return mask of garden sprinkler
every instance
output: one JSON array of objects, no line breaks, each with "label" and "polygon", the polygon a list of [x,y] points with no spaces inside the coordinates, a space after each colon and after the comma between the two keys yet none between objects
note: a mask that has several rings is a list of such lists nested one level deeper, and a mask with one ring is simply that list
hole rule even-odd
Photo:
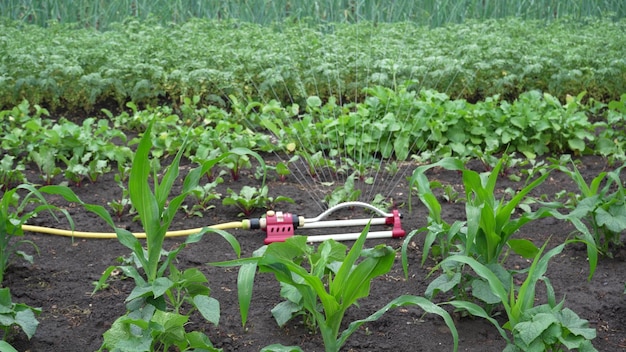
[{"label": "garden sprinkler", "polygon": [[[405,233],[401,226],[401,215],[396,209],[391,213],[387,213],[369,204],[361,202],[344,202],[330,208],[318,216],[310,219],[289,213],[271,210],[267,212],[265,217],[224,223],[208,226],[210,228],[225,230],[232,229],[260,229],[265,231],[267,235],[264,241],[266,245],[273,242],[281,242],[294,235],[297,228],[309,229],[354,226],[377,225],[385,225],[390,226],[391,230],[379,231],[370,231],[367,235],[367,239],[382,238],[396,238],[403,237]],[[116,233],[85,232],[59,229],[23,224],[21,230],[26,231],[81,238],[103,239],[117,237]],[[382,217],[373,218],[334,220],[324,220],[331,213],[342,208],[355,206],[365,208],[373,211]],[[341,233],[335,234],[307,236],[309,242],[319,242],[329,239],[340,241],[355,240],[359,237],[361,233]],[[195,228],[186,230],[168,231],[165,237],[185,236],[200,232],[204,228]],[[146,233],[133,233],[137,238],[146,238]]]},{"label": "garden sprinkler", "polygon": [[[281,242],[295,235],[295,230],[299,228],[306,229],[354,226],[377,225],[384,225],[391,226],[391,230],[379,231],[372,231],[368,233],[366,238],[370,239],[379,238],[397,238],[405,236],[405,231],[402,229],[400,220],[402,216],[397,210],[393,210],[392,213],[387,213],[369,204],[361,202],[344,202],[330,208],[315,218],[308,219],[294,214],[277,211],[269,210],[264,218],[259,218],[244,220],[242,222],[242,229],[261,229],[265,231],[267,235],[264,241],[266,245],[273,242]],[[374,211],[383,217],[372,218],[336,220],[323,220],[331,213],[342,208],[351,207],[356,206],[364,208]],[[356,240],[360,235],[360,233],[340,233],[335,234],[308,236],[308,242],[320,242],[329,239],[340,241],[349,240]]]}]

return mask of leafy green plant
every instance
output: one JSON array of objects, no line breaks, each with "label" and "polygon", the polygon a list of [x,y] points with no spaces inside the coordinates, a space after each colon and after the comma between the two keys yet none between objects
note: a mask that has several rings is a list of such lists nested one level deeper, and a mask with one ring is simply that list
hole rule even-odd
[{"label": "leafy green plant", "polygon": [[603,121],[596,123],[601,127],[595,149],[598,154],[608,157],[610,161],[621,160],[623,161],[626,148],[626,138],[623,133],[626,126],[626,93],[621,95],[620,99],[611,101],[605,106],[600,106],[608,108],[606,114],[606,122]]},{"label": "leafy green plant", "polygon": [[8,154],[5,154],[0,161],[0,190],[6,191],[14,185],[25,181],[25,177],[23,172],[25,168],[24,164],[19,162],[15,163],[15,157]]},{"label": "leafy green plant", "polygon": [[341,325],[346,311],[359,300],[369,295],[372,279],[388,272],[393,265],[395,254],[393,248],[382,244],[370,249],[362,249],[370,226],[366,226],[358,239],[346,255],[346,247],[332,240],[323,242],[317,249],[307,243],[306,237],[294,236],[283,242],[278,242],[262,247],[254,253],[252,257],[210,264],[225,267],[240,266],[238,281],[238,291],[242,322],[246,323],[251,300],[256,271],[272,273],[283,286],[289,288],[289,304],[279,304],[274,314],[279,316],[278,321],[283,323],[295,313],[304,310],[306,315],[310,317],[321,333],[326,351],[339,351],[351,334],[366,322],[376,320],[389,309],[399,306],[410,305],[418,305],[427,312],[440,315],[449,327],[454,338],[455,351],[457,347],[457,333],[449,314],[438,306],[422,297],[410,296],[400,296],[367,318],[353,322],[340,334]]},{"label": "leafy green plant", "polygon": [[100,159],[93,159],[87,163],[87,175],[90,182],[95,183],[98,179],[98,178],[111,170],[110,164],[108,160]]},{"label": "leafy green plant", "polygon": [[77,187],[81,186],[84,179],[88,177],[89,170],[85,164],[83,158],[79,154],[75,154],[72,158],[69,159],[62,155],[60,156],[63,161],[66,165],[66,168],[64,172],[65,178],[74,183]]},{"label": "leafy green plant", "polygon": [[[579,193],[570,193],[565,203],[566,207],[571,210],[569,216],[585,221],[591,227],[590,231],[601,253],[607,256],[612,256],[612,246],[618,247],[622,245],[621,234],[626,228],[626,192],[620,176],[622,170],[626,165],[625,164],[610,172],[601,172],[587,184],[576,165],[569,156],[564,156],[559,160],[550,159],[554,168],[568,175],[578,187]],[[566,166],[567,163],[571,163],[571,168]]]},{"label": "leafy green plant", "polygon": [[[503,308],[506,314],[507,321],[502,327],[493,319],[488,319],[496,327],[507,342],[507,347],[504,351],[561,351],[565,348],[569,350],[574,349],[595,351],[590,341],[597,336],[594,328],[589,328],[588,321],[582,319],[574,312],[564,307],[564,300],[556,304],[555,294],[548,278],[544,276],[547,270],[550,259],[561,253],[566,245],[576,240],[570,240],[559,245],[550,250],[543,255],[547,242],[542,246],[536,254],[531,265],[525,273],[526,277],[522,284],[517,288],[514,284],[512,276],[503,277],[487,266],[470,257],[463,255],[453,255],[443,260],[438,266],[444,266],[452,262],[465,264],[472,268],[476,274],[486,281],[486,285],[483,289],[488,291]],[[540,280],[545,283],[548,303],[536,307],[536,285]],[[463,308],[466,302],[455,302],[451,304],[458,308]],[[486,316],[485,312],[480,307],[472,306],[472,310],[477,310],[481,312],[480,316]],[[509,331],[512,335],[512,341],[504,330]]]},{"label": "leafy green plant", "polygon": [[[206,228],[196,234],[189,236],[185,242],[172,251],[166,251],[162,248],[166,232],[184,200],[190,195],[197,185],[204,172],[212,167],[219,159],[207,161],[204,165],[189,172],[184,180],[181,193],[169,199],[171,189],[179,174],[179,163],[184,148],[180,149],[160,181],[157,177],[155,170],[152,180],[154,184],[154,193],[150,188],[150,165],[149,155],[152,144],[151,125],[149,125],[139,143],[130,172],[129,183],[129,194],[131,202],[137,211],[146,233],[146,249],[135,236],[127,230],[116,227],[107,213],[99,213],[115,230],[120,242],[132,251],[135,266],[124,265],[118,268],[127,276],[134,279],[136,285],[126,300],[128,312],[116,320],[111,327],[104,335],[104,341],[101,349],[131,349],[144,351],[161,349],[167,351],[172,345],[181,350],[192,350],[198,348],[215,350],[207,336],[200,332],[186,332],[185,325],[192,313],[198,312],[209,322],[217,325],[219,318],[219,303],[211,297],[206,277],[196,267],[180,271],[175,265],[175,259],[179,252],[189,244],[199,241],[205,233],[211,231],[217,233],[229,242],[239,256],[239,244],[233,236],[221,230]],[[96,286],[96,290],[103,286],[110,275],[118,266],[111,266],[105,272]]]},{"label": "leafy green plant", "polygon": [[[218,200],[221,198],[221,194],[217,192],[216,188],[219,184],[223,183],[223,177],[217,177],[211,182],[207,183],[203,185],[198,185],[191,193],[191,195],[196,201],[189,210],[185,209],[188,214],[196,215],[202,217],[204,212],[215,207],[210,203],[214,200]],[[186,204],[181,207],[185,208]]]},{"label": "leafy green plant", "polygon": [[62,172],[61,168],[56,165],[56,155],[58,152],[56,149],[45,146],[41,146],[38,150],[34,150],[29,154],[29,158],[36,164],[42,177],[47,185],[50,185],[52,182],[54,177],[58,175]]},{"label": "leafy green plant", "polygon": [[268,202],[268,194],[269,190],[267,186],[264,186],[259,188],[246,185],[242,187],[239,193],[229,188],[227,189],[228,195],[222,200],[222,204],[228,206],[235,206],[241,210],[240,216],[249,216],[257,209],[265,207]]},{"label": "leafy green plant", "polygon": [[120,164],[118,167],[119,172],[114,175],[114,179],[119,188],[121,192],[120,197],[107,202],[107,205],[113,210],[113,214],[117,216],[119,221],[127,210],[130,214],[134,213],[134,212],[129,195],[129,191],[125,184],[128,177],[128,173],[130,172],[130,168],[125,167]]},{"label": "leafy green plant", "polygon": [[231,157],[226,160],[224,160],[223,164],[229,171],[231,176],[234,181],[238,181],[240,177],[241,173],[243,169],[251,167],[250,161],[248,157],[244,155],[231,155]]},{"label": "leafy green plant", "polygon": [[12,302],[10,290],[9,288],[0,288],[0,331],[2,331],[2,338],[0,341],[0,350],[10,352],[17,351],[6,341],[10,336],[15,326],[19,327],[24,332],[29,340],[35,333],[39,323],[35,316],[41,313],[41,308],[34,308],[25,304]]},{"label": "leafy green plant", "polygon": [[361,194],[361,190],[357,189],[355,186],[355,175],[350,175],[352,176],[347,177],[343,185],[336,187],[331,193],[324,197],[324,202],[330,207],[332,207],[343,202],[354,201],[358,200]]},{"label": "leafy green plant", "polygon": [[289,168],[288,163],[280,162],[276,164],[275,169],[276,172],[278,176],[278,178],[281,182],[285,182],[287,177],[291,174],[291,172]]}]

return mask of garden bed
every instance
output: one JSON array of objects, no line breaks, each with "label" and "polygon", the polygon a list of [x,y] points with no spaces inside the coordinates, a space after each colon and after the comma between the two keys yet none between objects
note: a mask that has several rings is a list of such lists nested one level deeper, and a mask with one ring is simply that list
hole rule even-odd
[{"label": "garden bed", "polygon": [[[129,250],[113,239],[101,240],[73,238],[27,233],[26,238],[33,241],[40,249],[33,265],[18,261],[7,272],[4,285],[11,288],[13,300],[42,308],[39,328],[30,342],[21,334],[10,341],[19,351],[96,351],[102,343],[102,335],[125,310],[123,302],[134,286],[133,280],[114,277],[107,288],[92,295],[94,283],[108,266],[117,264],[116,258],[129,255]],[[323,351],[323,343],[319,335],[309,333],[296,318],[283,328],[278,327],[270,312],[271,308],[281,301],[278,284],[271,274],[262,274],[257,276],[247,327],[242,327],[237,300],[237,269],[210,267],[207,263],[235,258],[233,251],[222,238],[208,234],[199,242],[184,249],[179,256],[178,268],[197,267],[207,275],[213,295],[221,303],[221,319],[218,328],[204,321],[201,316],[193,316],[192,325],[193,329],[207,332],[214,344],[225,351],[257,351],[269,344],[298,345],[306,351]],[[615,252],[614,258],[600,258],[593,280],[586,280],[589,270],[584,246],[571,245],[551,261],[547,273],[559,299],[565,296],[566,305],[598,331],[593,345],[600,351],[613,351],[626,348],[626,301],[623,294],[626,277],[626,252],[623,248]],[[452,350],[452,336],[440,318],[410,307],[391,310],[376,322],[366,324],[349,339],[343,351],[415,351]],[[431,279],[427,277],[432,260],[420,267],[423,238],[416,236],[409,247],[409,278],[405,280],[398,256],[393,268],[389,273],[373,281],[370,295],[348,311],[345,322],[365,318],[392,299],[402,294],[422,295]],[[463,351],[501,351],[505,345],[497,330],[484,319],[454,316],[459,335],[459,349]],[[269,179],[270,194],[292,197],[296,204],[279,205],[280,209],[308,217],[318,216],[320,210],[294,178],[289,176],[286,182]],[[573,234],[574,227],[564,222],[550,217],[535,221],[521,229],[515,238],[528,238],[538,245],[549,239],[551,248]],[[73,189],[84,202],[103,205],[118,196],[121,191],[110,172],[93,184],[87,183]],[[416,196],[412,198],[412,211],[408,210],[407,183],[399,182],[393,196],[404,215],[402,225],[407,232],[424,226],[428,212]],[[205,213],[203,217],[186,217],[181,213],[173,224],[172,229],[186,229],[237,220],[237,210],[216,203],[217,207]],[[51,202],[65,207],[71,214],[77,230],[111,232],[110,227],[96,216],[75,205],[50,197]],[[554,172],[534,193],[551,195],[561,190],[576,191],[576,187],[565,174]],[[263,244],[264,234],[254,231],[234,230],[232,234],[241,242],[242,257],[249,256]],[[583,158],[580,171],[588,182],[608,167],[604,158],[588,156]],[[462,190],[461,175],[456,172],[433,169],[428,175],[430,179],[451,185],[458,191]],[[465,215],[463,202],[443,202],[443,216],[448,220],[463,219]],[[259,186],[257,179],[244,173],[239,181],[226,180],[219,187],[223,195],[228,187],[238,189],[244,185]],[[42,214],[28,224],[67,228],[67,223],[55,223],[48,215]],[[131,215],[124,215],[116,224],[132,231],[142,231],[140,224],[132,221]],[[383,242],[399,249],[402,244],[401,239],[368,240],[366,247]],[[370,216],[357,209],[351,209],[337,215],[344,217]],[[498,182],[498,190],[520,186],[504,177]],[[34,167],[25,171],[29,181],[40,182],[39,174]],[[511,255],[506,264],[528,266],[526,260]],[[181,237],[166,240],[165,249],[173,248],[183,241]],[[482,164],[471,162],[470,167],[484,172]],[[537,297],[540,302],[546,301],[541,289]],[[408,176],[416,166],[409,163]],[[441,294],[437,299],[448,299]]]}]

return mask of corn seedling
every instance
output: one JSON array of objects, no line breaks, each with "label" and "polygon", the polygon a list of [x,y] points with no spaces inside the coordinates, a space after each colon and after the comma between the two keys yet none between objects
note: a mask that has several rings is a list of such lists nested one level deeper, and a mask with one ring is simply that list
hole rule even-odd
[{"label": "corn seedling", "polygon": [[[603,255],[612,256],[611,247],[618,247],[622,245],[621,234],[626,228],[626,192],[620,176],[622,170],[626,164],[610,172],[602,172],[587,184],[576,166],[567,155],[558,160],[552,160],[554,168],[568,175],[578,187],[579,194],[568,194],[569,198],[564,205],[571,210],[569,217],[583,220],[591,227],[590,231],[598,248]],[[566,163],[572,163],[572,168],[565,166]]]},{"label": "corn seedling", "polygon": [[[73,227],[73,223],[69,214],[66,210],[56,207],[47,203],[43,195],[51,193],[59,186],[48,186],[38,189],[31,185],[27,184],[22,184],[5,192],[0,200],[0,285],[2,285],[5,271],[14,255],[17,255],[32,264],[33,258],[25,252],[16,249],[22,245],[30,245],[37,251],[37,247],[33,242],[26,240],[18,240],[18,238],[23,236],[22,225],[26,223],[31,218],[44,211],[49,211],[56,220],[53,210],[62,212]],[[20,192],[26,192],[24,196],[20,196]],[[29,207],[35,207],[29,211]]]},{"label": "corn seedling", "polygon": [[[556,304],[555,294],[548,278],[544,276],[551,258],[561,253],[566,245],[575,241],[569,240],[550,250],[543,255],[547,242],[537,252],[530,267],[525,272],[526,278],[520,287],[516,287],[511,276],[503,277],[487,266],[470,257],[463,255],[456,255],[446,258],[437,267],[442,267],[452,263],[459,263],[467,265],[484,281],[480,288],[489,292],[504,309],[508,321],[501,327],[494,319],[488,319],[498,330],[508,344],[506,351],[558,351],[575,349],[589,351],[596,351],[590,341],[596,337],[596,331],[588,326],[588,321],[582,319],[574,312],[564,307],[564,300]],[[536,307],[536,286],[539,280],[545,283],[548,303]],[[450,303],[459,309],[467,306],[466,302],[456,302]],[[486,313],[479,307],[472,305],[471,309],[480,312],[480,316],[485,317]],[[513,338],[509,338],[505,330],[509,331]]]},{"label": "corn seedling", "polygon": [[[9,288],[3,287],[4,275],[14,256],[17,256],[33,264],[33,256],[17,248],[23,245],[28,245],[38,251],[37,246],[31,241],[18,238],[23,236],[22,225],[39,213],[47,211],[56,219],[54,211],[59,211],[63,213],[73,228],[73,222],[68,212],[47,203],[42,194],[52,194],[65,187],[57,186],[49,186],[38,189],[28,184],[21,184],[6,191],[0,200],[0,329],[3,333],[0,343],[0,350],[7,351],[15,351],[12,346],[5,341],[14,330],[13,328],[17,327],[24,332],[29,339],[33,336],[39,323],[35,316],[41,312],[41,308],[34,308],[24,304],[12,302]],[[27,192],[24,194],[20,195],[21,192]]]},{"label": "corn seedling", "polygon": [[[505,277],[511,274],[502,266],[510,249],[524,258],[534,258],[539,250],[530,240],[511,238],[521,227],[531,221],[542,217],[553,216],[560,219],[570,219],[578,229],[583,227],[582,222],[570,216],[566,217],[556,211],[557,204],[549,204],[533,212],[521,204],[529,192],[539,185],[548,177],[549,173],[545,172],[511,196],[510,200],[495,198],[495,186],[502,164],[501,159],[490,173],[480,174],[466,168],[460,160],[452,158],[446,158],[436,163],[419,167],[412,176],[410,183],[418,187],[420,198],[429,210],[429,225],[421,231],[427,231],[424,245],[423,264],[431,250],[444,258],[450,255],[464,255],[477,261]],[[441,206],[430,189],[428,179],[423,172],[435,166],[441,166],[447,169],[461,171],[465,189],[466,221],[448,225],[441,217]],[[454,288],[456,294],[464,297],[468,287],[473,287],[472,294],[477,298],[488,304],[494,303],[494,297],[484,290],[477,289],[476,285],[482,285],[474,276],[463,274],[463,267],[458,262],[452,263],[446,262],[450,265],[442,265],[443,274],[429,285],[428,292],[447,291]],[[597,258],[596,247],[586,230],[584,236],[590,263],[591,275],[595,269]],[[406,252],[407,244],[418,231],[414,231],[406,237],[403,249],[403,262],[405,273],[407,269]],[[518,207],[527,209],[516,218],[512,218]]]},{"label": "corn seedling", "polygon": [[[129,194],[132,205],[137,211],[146,234],[146,248],[128,231],[116,227],[108,214],[100,214],[114,228],[120,242],[132,251],[135,266],[124,265],[118,268],[127,276],[134,279],[136,285],[126,300],[128,312],[114,322],[110,329],[105,333],[102,348],[112,349],[143,348],[168,350],[170,346],[183,350],[202,349],[215,350],[207,336],[199,331],[186,332],[185,325],[193,312],[198,312],[208,321],[217,325],[219,318],[219,302],[210,296],[210,289],[206,286],[207,280],[203,273],[194,268],[181,271],[176,268],[175,259],[179,252],[189,244],[197,242],[207,232],[217,233],[229,242],[239,256],[239,244],[233,236],[221,230],[205,228],[198,233],[188,237],[185,242],[170,252],[163,250],[163,243],[167,230],[184,200],[191,195],[204,173],[220,161],[220,158],[207,161],[201,166],[189,172],[184,180],[181,193],[170,199],[170,191],[179,174],[179,163],[185,148],[181,147],[159,182],[155,170],[153,175],[154,191],[150,189],[150,171],[152,170],[149,156],[152,144],[151,123],[140,140],[131,168],[129,180]],[[100,289],[117,266],[111,266],[105,272],[96,286],[96,290]],[[242,154],[246,151],[234,151]]]},{"label": "corn seedling", "polygon": [[252,295],[254,279],[257,271],[272,273],[281,284],[288,303],[280,303],[273,312],[279,323],[285,323],[295,314],[304,313],[321,332],[326,352],[337,352],[353,332],[366,322],[375,321],[387,311],[398,306],[417,305],[429,313],[438,314],[443,318],[450,329],[454,339],[455,351],[457,347],[457,331],[448,313],[438,306],[422,297],[412,296],[400,296],[367,318],[350,323],[346,329],[340,333],[340,329],[346,311],[369,294],[372,279],[388,272],[394,263],[395,252],[390,246],[380,245],[370,249],[362,249],[370,226],[366,227],[346,255],[346,247],[332,240],[324,241],[316,250],[306,242],[306,237],[297,236],[291,237],[284,242],[276,242],[261,248],[254,253],[252,257],[210,264],[225,267],[240,266],[238,281],[238,290],[242,321],[245,326]]}]

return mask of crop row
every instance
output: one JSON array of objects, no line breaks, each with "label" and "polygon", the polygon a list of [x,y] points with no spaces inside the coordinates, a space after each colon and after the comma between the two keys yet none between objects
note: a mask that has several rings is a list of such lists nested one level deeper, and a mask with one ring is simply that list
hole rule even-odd
[{"label": "crop row", "polygon": [[89,110],[99,103],[113,103],[122,106],[130,100],[141,106],[165,101],[180,105],[185,98],[201,97],[202,102],[227,107],[232,103],[229,97],[266,102],[274,98],[284,104],[295,103],[303,105],[307,97],[315,95],[326,101],[332,96],[341,101],[362,101],[364,88],[379,85],[394,89],[409,80],[419,88],[434,89],[453,97],[477,101],[496,94],[510,101],[529,90],[537,89],[563,100],[567,94],[574,95],[586,90],[587,97],[602,101],[618,100],[621,93],[626,91],[626,60],[623,55],[625,22],[595,19],[574,22],[565,20],[550,23],[507,19],[453,25],[431,29],[411,23],[308,24],[301,22],[261,26],[244,22],[193,20],[180,25],[129,20],[105,32],[73,28],[69,25],[56,24],[45,28],[3,20],[0,29],[0,109],[12,108],[24,99],[48,108],[79,109]]},{"label": "crop row", "polygon": [[[48,110],[24,101],[13,109],[0,111],[3,156],[1,168],[3,183],[23,180],[24,163],[31,162],[37,165],[45,183],[50,183],[56,175],[63,174],[68,181],[78,184],[88,179],[93,181],[116,165],[122,170],[129,163],[136,138],[127,138],[142,132],[153,120],[158,137],[153,142],[152,154],[156,157],[175,154],[185,139],[189,140],[184,155],[193,162],[204,160],[235,148],[245,148],[261,152],[288,155],[301,162],[312,176],[321,168],[331,169],[336,173],[363,175],[378,165],[381,159],[402,161],[412,157],[424,160],[448,156],[471,157],[518,152],[532,160],[539,155],[565,153],[602,155],[615,160],[623,160],[626,146],[626,95],[608,104],[596,102],[582,103],[583,93],[576,97],[567,96],[565,105],[549,94],[533,91],[522,94],[515,102],[500,101],[495,97],[474,104],[430,90],[415,91],[402,87],[397,92],[379,85],[366,90],[367,96],[362,103],[339,104],[334,98],[324,104],[318,96],[308,97],[304,106],[294,105],[283,106],[274,100],[267,103],[235,101],[230,110],[200,104],[200,98],[187,99],[176,109],[164,106],[142,110],[129,102],[130,111],[115,115],[107,110],[105,119],[87,118],[78,124],[66,119],[50,119]],[[247,163],[244,159],[227,165],[234,179]]]}]

